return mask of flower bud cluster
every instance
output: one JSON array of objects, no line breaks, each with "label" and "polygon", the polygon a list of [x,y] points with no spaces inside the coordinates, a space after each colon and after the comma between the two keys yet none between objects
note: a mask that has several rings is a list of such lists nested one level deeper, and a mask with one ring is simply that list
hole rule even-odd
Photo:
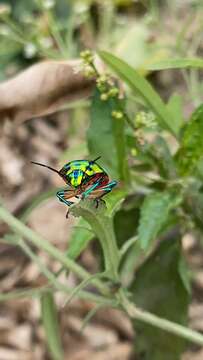
[{"label": "flower bud cluster", "polygon": [[81,52],[80,55],[80,56],[83,60],[86,65],[91,65],[93,62],[93,53],[89,50],[85,50]]},{"label": "flower bud cluster", "polygon": [[[108,73],[106,73],[100,74],[94,64],[94,58],[93,54],[90,50],[86,50],[80,53],[80,55],[83,61],[83,71],[85,76],[88,77],[95,77],[96,79],[96,86],[100,93],[100,99],[103,101],[107,101],[111,98],[115,98],[119,99],[119,89],[115,84],[115,83]],[[121,119],[124,115],[122,111],[121,111],[119,107],[118,109],[114,109],[111,114],[113,118],[117,119]]]},{"label": "flower bud cluster", "polygon": [[96,85],[101,94],[101,96],[100,97],[102,101],[106,101],[111,98],[118,98],[119,94],[119,88],[115,86],[115,85],[111,78],[110,78],[109,74],[101,74],[103,75],[99,75],[96,80]]},{"label": "flower bud cluster", "polygon": [[136,127],[135,134],[136,138],[140,146],[144,146],[146,144],[145,133],[144,129],[155,129],[157,125],[156,121],[155,116],[152,112],[147,112],[142,111],[138,112],[135,118],[135,129]]},{"label": "flower bud cluster", "polygon": [[139,112],[138,112],[135,118],[135,124],[136,128],[140,129],[143,128],[149,128],[153,129],[156,128],[157,124],[155,119],[155,115],[151,112],[147,112],[141,111]]},{"label": "flower bud cluster", "polygon": [[114,111],[116,110],[112,111],[111,115],[112,115],[113,118],[118,119],[122,119],[124,115],[122,111]]},{"label": "flower bud cluster", "polygon": [[84,74],[85,77],[89,78],[96,77],[97,75],[96,69],[94,65],[94,60],[93,53],[89,50],[85,50],[80,53],[80,57],[82,58],[83,62],[82,66],[82,70]]}]

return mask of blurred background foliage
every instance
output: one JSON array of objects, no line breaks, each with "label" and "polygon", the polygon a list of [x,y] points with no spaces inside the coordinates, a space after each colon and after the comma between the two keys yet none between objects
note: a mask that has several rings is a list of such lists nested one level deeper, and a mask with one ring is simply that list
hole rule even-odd
[{"label": "blurred background foliage", "polygon": [[[103,54],[102,59],[111,66],[121,80],[119,84],[120,92],[125,95],[123,99],[113,98],[102,101],[100,91],[96,90],[92,98],[64,105],[60,112],[46,117],[41,125],[42,119],[31,120],[22,125],[16,133],[11,135],[13,130],[8,127],[4,136],[8,138],[8,147],[17,150],[16,161],[20,175],[24,174],[23,180],[10,179],[3,178],[1,190],[6,203],[23,222],[29,221],[34,209],[53,196],[60,183],[39,170],[35,178],[23,170],[34,153],[35,160],[44,159],[48,163],[56,162],[58,167],[72,159],[102,156],[101,163],[112,177],[120,181],[120,188],[107,197],[108,211],[114,215],[113,223],[119,249],[124,249],[120,269],[122,282],[131,292],[131,299],[141,307],[165,318],[186,325],[188,320],[188,307],[192,297],[190,285],[193,275],[189,274],[185,259],[188,255],[183,246],[183,237],[192,232],[195,250],[201,244],[203,224],[202,176],[202,76],[201,71],[193,66],[181,66],[167,61],[171,59],[201,58],[203,53],[202,33],[203,3],[199,0],[139,0],[106,0],[102,1],[90,0],[29,0],[5,0],[0,2],[0,80],[4,80],[41,60],[56,60],[78,58],[83,49],[107,50],[127,63],[141,75],[146,77],[158,92],[140,92],[138,78],[134,78],[130,87],[130,70],[126,65],[116,66],[116,60]],[[135,347],[140,359],[155,360],[164,359],[179,359],[185,348],[185,341],[142,323],[133,322],[136,330]],[[68,255],[75,260],[95,238],[85,220],[79,220],[70,237],[68,247]],[[89,266],[91,270],[103,270],[103,262],[100,250],[94,240],[91,250],[96,258]],[[40,187],[28,192],[29,196],[22,196],[28,183],[33,184],[38,181]],[[114,110],[124,112],[124,117],[115,119],[111,115]],[[160,114],[169,119],[169,130],[160,121]],[[166,102],[159,108],[158,93]],[[100,60],[96,59],[99,68],[103,72]],[[192,120],[187,127],[187,119]],[[197,111],[192,111],[200,105]]]},{"label": "blurred background foliage", "polygon": [[[78,56],[82,48],[91,48],[110,49],[132,65],[136,67],[144,68],[145,64],[149,64],[159,60],[168,58],[172,55],[179,56],[194,56],[199,48],[201,25],[197,19],[201,19],[202,11],[201,1],[195,0],[188,1],[191,11],[184,15],[183,1],[163,1],[159,0],[127,1],[108,1],[78,0],[74,1],[62,0],[58,1],[50,0],[14,1],[1,1],[1,24],[0,31],[1,41],[2,71],[4,75],[9,62],[22,67],[37,60],[48,57],[57,58],[72,58]],[[183,18],[178,27],[174,27],[182,14]],[[195,42],[190,42],[191,36],[195,37]],[[168,32],[169,28],[174,29],[173,33]]]}]

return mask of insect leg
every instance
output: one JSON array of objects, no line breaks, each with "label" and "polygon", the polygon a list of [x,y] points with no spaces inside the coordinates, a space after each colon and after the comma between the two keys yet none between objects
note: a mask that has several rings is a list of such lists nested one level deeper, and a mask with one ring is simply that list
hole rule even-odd
[{"label": "insect leg", "polygon": [[[98,188],[95,188],[99,186],[99,185],[95,183],[95,187],[94,189],[90,188],[82,194],[82,198],[87,197],[87,196],[92,199],[95,199],[96,203],[96,207],[98,207],[99,200],[108,193],[112,191],[113,188],[117,185],[117,181],[111,181],[106,185],[102,187]],[[88,195],[87,193],[88,191]]]},{"label": "insect leg", "polygon": [[69,198],[73,198],[71,197],[75,196],[75,190],[63,189],[65,190],[59,190],[56,194],[56,195],[60,201],[67,205],[68,206],[72,205],[73,204],[75,203],[71,201],[66,200]]},{"label": "insect leg", "polygon": [[117,181],[112,181],[110,182],[106,185],[98,189],[96,189],[89,194],[89,197],[92,198],[97,199],[101,199],[103,196],[112,191],[113,188],[117,185]]},{"label": "insect leg", "polygon": [[99,180],[101,179],[97,180],[94,184],[81,194],[81,198],[83,199],[89,196],[100,184],[101,180]]},{"label": "insect leg", "polygon": [[100,202],[105,201],[102,198],[107,194],[112,191],[113,188],[117,185],[117,181],[111,181],[111,182],[104,186],[98,189],[96,189],[89,195],[89,199],[90,198],[94,199],[96,206],[97,209],[98,207]]},{"label": "insect leg", "polygon": [[108,184],[103,187],[102,186],[102,190],[103,190],[107,193],[111,191],[112,191],[113,188],[117,185],[117,181],[115,180],[112,181],[108,183]]}]

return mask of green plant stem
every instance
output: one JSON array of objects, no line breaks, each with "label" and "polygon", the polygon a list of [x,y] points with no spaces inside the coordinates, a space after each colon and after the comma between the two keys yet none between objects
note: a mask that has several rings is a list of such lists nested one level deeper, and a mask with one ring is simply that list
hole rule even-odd
[{"label": "green plant stem", "polygon": [[[5,302],[11,300],[24,298],[29,297],[37,297],[41,296],[41,294],[48,292],[46,291],[54,292],[58,292],[59,290],[52,287],[48,285],[46,285],[39,288],[27,288],[9,292],[7,293],[0,293],[0,302]],[[77,295],[77,299],[78,298],[90,301],[97,304],[103,304],[107,306],[110,306],[115,307],[117,303],[113,300],[106,298],[102,296],[93,294],[88,291],[81,290]],[[70,294],[71,294],[72,290],[71,288],[66,287],[66,292]]]},{"label": "green plant stem", "polygon": [[[116,270],[116,275],[117,277],[117,272],[119,260],[119,255],[112,224],[110,219],[105,214],[105,209],[96,211],[90,201],[86,200],[73,207],[71,211],[78,216],[82,216],[91,226],[95,233],[98,237],[100,241],[103,248],[104,254],[108,259],[108,263],[109,269]],[[123,287],[116,293],[116,298],[121,308],[127,313],[130,318],[135,319],[164,330],[176,335],[180,336],[192,342],[203,345],[203,335],[196,332],[178,324],[172,322],[166,319],[163,319],[155,315],[140,309],[130,302],[126,296]],[[106,241],[108,241],[108,246],[111,242],[111,244],[113,246],[107,247]],[[118,278],[114,277],[115,281]]]},{"label": "green plant stem", "polygon": [[[127,114],[128,113],[124,112],[124,118],[128,124],[130,128],[134,131],[138,130],[137,129],[135,125],[131,119]],[[122,111],[122,109],[119,110]]]},{"label": "green plant stem", "polygon": [[[43,250],[58,261],[67,268],[75,273],[79,278],[83,279],[87,279],[92,275],[85,270],[71,259],[67,257],[60,251],[54,246],[44,239],[39,235],[25,225],[11,214],[2,206],[0,206],[0,218],[12,228],[14,232],[15,232],[26,238],[31,242],[38,248]],[[92,283],[103,293],[107,294],[109,293],[108,289],[101,281],[97,279],[93,279]]]},{"label": "green plant stem", "polygon": [[[123,288],[116,294],[117,301],[92,294],[87,291],[81,290],[77,295],[78,297],[98,303],[104,304],[115,307],[119,305],[127,313],[130,318],[138,320],[159,328],[163,330],[182,337],[190,341],[199,345],[203,345],[203,335],[197,332],[180,325],[159,317],[148,312],[138,308],[128,300],[124,293]],[[63,254],[30,229],[23,224],[2,207],[0,207],[0,218],[3,220],[15,231],[26,237],[34,244],[38,247],[46,251],[65,266],[76,273],[81,278],[86,279],[91,275],[68,258],[64,258]],[[10,299],[19,298],[27,296],[39,296],[42,292],[49,291],[55,291],[51,288],[46,286],[41,289],[32,289],[16,292],[4,294],[0,294],[0,301],[5,301]],[[112,267],[113,275],[117,277],[117,270],[116,266],[118,266],[119,256],[116,243],[113,243],[113,245],[108,248],[106,243],[104,247],[106,253],[109,257],[113,257],[113,262],[108,261]],[[97,235],[101,235],[101,231],[106,233],[108,230],[109,223],[99,223],[99,217],[94,210],[93,212],[94,216],[89,212],[89,216],[85,216],[91,219],[91,222],[97,218],[98,222],[92,224],[95,231],[95,224],[100,228]],[[97,279],[93,279],[92,282],[100,289],[106,291],[106,287]],[[102,238],[102,241],[111,240],[111,235],[104,235],[108,238]],[[115,238],[113,236],[112,238],[114,242]],[[67,287],[65,291],[69,291]],[[81,207],[79,211],[81,213]],[[105,230],[105,225],[107,226]]]},{"label": "green plant stem", "polygon": [[82,281],[80,284],[73,289],[72,290],[58,280],[56,275],[50,271],[42,261],[40,257],[35,254],[25,242],[24,240],[20,239],[16,241],[16,245],[19,245],[32,261],[37,264],[40,271],[49,281],[52,286],[56,289],[60,291],[68,294],[69,296],[68,300],[65,302],[63,306],[68,305],[73,298],[78,295],[80,291],[86,287],[89,283],[91,283],[94,278],[100,278],[105,276],[105,274],[104,273],[100,273],[92,275],[87,279]]},{"label": "green plant stem", "polygon": [[161,318],[155,315],[141,309],[137,307],[127,299],[123,292],[121,291],[120,300],[124,309],[130,318],[135,319],[156,327],[163,330],[171,333],[175,335],[179,336],[199,345],[203,345],[203,335],[193,330],[187,328],[183,326],[176,323],[174,323],[166,319]]},{"label": "green plant stem", "polygon": [[109,225],[108,228],[103,229],[101,225],[100,241],[103,247],[104,255],[105,260],[106,258],[106,269],[112,276],[114,280],[118,280],[118,272],[119,258],[119,254],[114,234],[112,221],[108,218]]},{"label": "green plant stem", "polygon": [[105,305],[101,304],[97,304],[96,306],[89,311],[83,320],[82,326],[80,332],[82,334],[85,328],[90,321],[96,314],[99,309],[100,311],[100,309],[105,307]]},{"label": "green plant stem", "polygon": [[66,57],[67,55],[67,49],[62,37],[58,28],[57,24],[54,19],[51,11],[47,11],[48,19],[48,23],[50,31],[50,33],[53,37],[62,56]]},{"label": "green plant stem", "polygon": [[64,301],[63,307],[69,305],[72,300],[76,297],[79,292],[83,289],[90,283],[91,283],[91,282],[93,278],[98,278],[103,276],[104,278],[105,274],[103,273],[98,273],[93,275],[87,280],[83,280],[79,285],[75,287],[69,295],[68,299],[66,299],[65,303]]},{"label": "green plant stem", "polygon": [[65,285],[59,281],[58,280],[55,274],[52,273],[46,266],[42,261],[40,257],[34,253],[26,243],[21,238],[20,240],[18,243],[18,244],[26,255],[35,263],[36,263],[41,273],[49,280],[50,284],[50,285],[54,286],[57,290],[67,293],[71,292],[70,291],[70,289],[67,289],[66,285]]},{"label": "green plant stem", "polygon": [[116,8],[114,2],[107,0],[103,0],[101,3],[100,19],[99,36],[99,43],[109,48],[111,47],[111,37],[109,37],[109,33],[111,33],[113,26],[114,22],[115,8]]},{"label": "green plant stem", "polygon": [[2,17],[2,20],[9,28],[10,29],[17,40],[18,41],[24,44],[28,43],[27,42],[27,40],[25,38],[25,33],[22,32],[20,26],[17,26],[15,22],[13,21],[12,21],[7,15]]},{"label": "green plant stem", "polygon": [[120,256],[119,255],[119,251],[117,246],[114,232],[113,227],[112,219],[104,214],[105,208],[100,204],[101,208],[96,210],[91,200],[85,200],[87,201],[82,201],[71,209],[71,212],[77,216],[81,216],[89,223],[95,234],[98,238],[102,247],[104,255],[105,265],[105,271],[110,275],[111,279],[117,281],[118,279],[118,268]]},{"label": "green plant stem", "polygon": [[123,257],[132,245],[134,245],[136,241],[137,243],[138,237],[138,236],[134,236],[132,237],[125,242],[120,250],[120,256]]},{"label": "green plant stem", "polygon": [[25,288],[12,291],[3,293],[0,293],[0,303],[12,300],[25,298],[30,297],[37,297],[44,293],[46,293],[47,291],[54,292],[58,291],[50,286],[46,285],[38,288]]},{"label": "green plant stem", "polygon": [[[123,289],[120,289],[116,295],[116,301],[100,296],[95,295],[81,289],[77,295],[77,296],[84,299],[115,307],[119,305],[127,313],[130,318],[135,319],[182,337],[190,341],[203,346],[203,335],[197,332],[180,325],[159,317],[144,310],[138,308],[127,299]],[[85,219],[91,224],[93,229],[100,240],[104,251],[104,256],[108,257],[107,265],[113,280],[119,279],[117,273],[119,261],[119,255],[111,222],[111,219],[105,215],[98,212],[93,208],[92,203],[86,200],[82,202],[82,207],[80,203],[74,207],[73,212],[84,216]],[[81,278],[86,279],[91,275],[78,265],[69,259],[63,256],[61,252],[15,218],[5,209],[0,205],[0,218],[8,224],[14,231],[27,238],[36,246],[44,250],[68,268],[77,274]],[[21,297],[39,295],[41,291],[43,292],[52,289],[46,286],[45,288],[34,290],[33,289],[21,292],[17,292],[6,294],[0,294],[0,301]],[[103,291],[106,291],[106,286],[97,279],[93,279],[92,282],[96,286]],[[65,291],[69,291],[67,287]],[[70,293],[73,291],[70,288]]]}]

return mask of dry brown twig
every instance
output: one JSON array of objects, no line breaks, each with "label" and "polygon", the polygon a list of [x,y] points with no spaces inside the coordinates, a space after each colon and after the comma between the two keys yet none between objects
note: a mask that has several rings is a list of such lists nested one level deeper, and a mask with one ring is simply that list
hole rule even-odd
[{"label": "dry brown twig", "polygon": [[69,102],[80,99],[90,94],[93,84],[93,80],[87,80],[79,70],[81,62],[80,60],[72,60],[70,61],[46,61],[37,63],[13,78],[0,84],[0,119],[2,120],[7,119],[18,122],[24,121],[31,118],[45,115],[57,111],[65,102]]}]

